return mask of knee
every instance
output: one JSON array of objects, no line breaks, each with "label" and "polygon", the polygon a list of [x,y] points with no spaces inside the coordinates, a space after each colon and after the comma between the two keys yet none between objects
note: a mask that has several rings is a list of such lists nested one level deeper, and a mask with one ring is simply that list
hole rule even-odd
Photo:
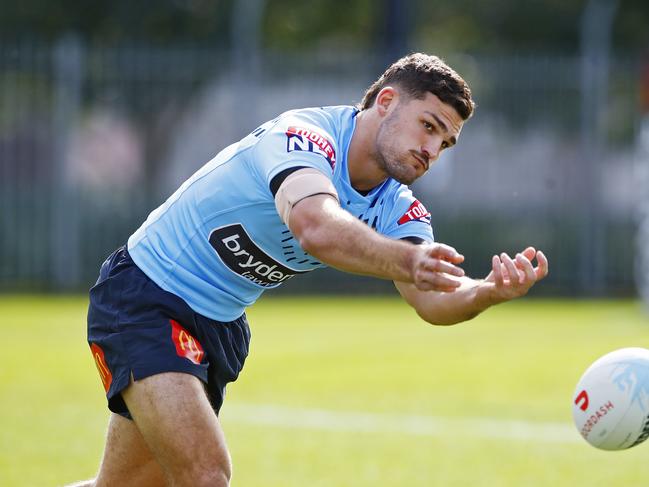
[{"label": "knee", "polygon": [[203,472],[200,478],[198,478],[196,482],[192,483],[192,487],[229,487],[231,478],[231,472],[222,470],[217,471]]},{"label": "knee", "polygon": [[191,471],[187,472],[186,478],[179,484],[195,487],[229,487],[232,475],[232,468],[230,458],[221,458],[206,462],[197,462],[192,465]]},{"label": "knee", "polygon": [[179,485],[185,485],[193,487],[229,487],[231,478],[230,473],[222,470],[217,471],[213,470],[209,471],[196,472]]},{"label": "knee", "polygon": [[206,477],[206,483],[200,485],[211,486],[221,486],[226,487],[230,485],[232,474],[232,467],[230,459],[228,458],[221,461],[217,462],[210,468],[209,473]]}]

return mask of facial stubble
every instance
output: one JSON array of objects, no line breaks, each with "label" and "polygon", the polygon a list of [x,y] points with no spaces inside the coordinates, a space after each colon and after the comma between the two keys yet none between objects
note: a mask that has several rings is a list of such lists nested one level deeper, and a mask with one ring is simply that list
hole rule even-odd
[{"label": "facial stubble", "polygon": [[412,184],[417,178],[414,168],[406,162],[404,162],[400,159],[410,157],[409,153],[404,154],[399,152],[396,146],[396,141],[399,140],[398,119],[399,110],[397,109],[387,116],[381,125],[377,134],[376,143],[376,161],[378,166],[382,170],[390,177],[403,184],[408,185]]}]

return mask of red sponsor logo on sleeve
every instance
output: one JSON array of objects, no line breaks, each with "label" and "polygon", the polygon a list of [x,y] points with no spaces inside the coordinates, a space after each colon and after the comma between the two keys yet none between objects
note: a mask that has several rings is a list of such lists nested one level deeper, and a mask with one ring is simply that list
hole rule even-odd
[{"label": "red sponsor logo on sleeve", "polygon": [[332,169],[335,169],[336,159],[336,154],[332,143],[325,137],[319,133],[313,130],[301,127],[289,126],[286,132],[287,138],[287,152],[298,151],[306,151],[322,155],[328,162]]},{"label": "red sponsor logo on sleeve", "polygon": [[107,393],[112,383],[112,374],[106,363],[104,352],[101,347],[94,343],[90,345],[92,355],[99,373],[103,387]]},{"label": "red sponsor logo on sleeve", "polygon": [[400,225],[407,223],[407,222],[415,220],[430,224],[430,214],[424,206],[416,199],[410,206],[406,212],[400,217],[397,223]]},{"label": "red sponsor logo on sleeve", "polygon": [[172,331],[172,340],[175,346],[178,356],[186,358],[195,364],[200,364],[204,354],[202,346],[192,335],[175,320],[170,320]]}]

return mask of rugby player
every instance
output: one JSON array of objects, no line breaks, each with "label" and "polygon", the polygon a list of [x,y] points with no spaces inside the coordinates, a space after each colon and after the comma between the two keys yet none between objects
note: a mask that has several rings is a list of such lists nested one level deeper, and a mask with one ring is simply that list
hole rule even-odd
[{"label": "rugby player", "polygon": [[429,213],[407,187],[426,172],[443,151],[457,144],[463,124],[475,109],[469,87],[459,75],[437,57],[417,53],[398,60],[368,89],[359,107],[341,106],[291,110],[264,124],[218,154],[185,182],[164,204],[152,212],[140,228],[102,264],[97,284],[91,289],[87,337],[107,395],[110,417],[104,455],[96,478],[76,485],[115,486],[228,486],[233,468],[218,416],[227,383],[235,381],[247,357],[250,334],[244,311],[267,289],[273,288],[294,277],[328,265],[349,272],[393,280],[402,297],[430,324],[448,325],[471,319],[488,307],[522,296],[549,271],[544,254],[529,246],[513,257],[505,253],[493,256],[491,272],[485,279],[470,279],[459,266],[464,258],[452,247],[434,242]]}]

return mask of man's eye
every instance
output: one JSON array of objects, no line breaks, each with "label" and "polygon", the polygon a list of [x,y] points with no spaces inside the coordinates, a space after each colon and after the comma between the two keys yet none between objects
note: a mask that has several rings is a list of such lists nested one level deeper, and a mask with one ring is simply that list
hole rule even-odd
[{"label": "man's eye", "polygon": [[431,123],[424,121],[423,124],[426,130],[431,131],[432,131],[434,127],[433,126]]},{"label": "man's eye", "polygon": [[449,146],[448,142],[444,141],[443,141],[441,145],[441,148],[444,149],[448,148]]}]

